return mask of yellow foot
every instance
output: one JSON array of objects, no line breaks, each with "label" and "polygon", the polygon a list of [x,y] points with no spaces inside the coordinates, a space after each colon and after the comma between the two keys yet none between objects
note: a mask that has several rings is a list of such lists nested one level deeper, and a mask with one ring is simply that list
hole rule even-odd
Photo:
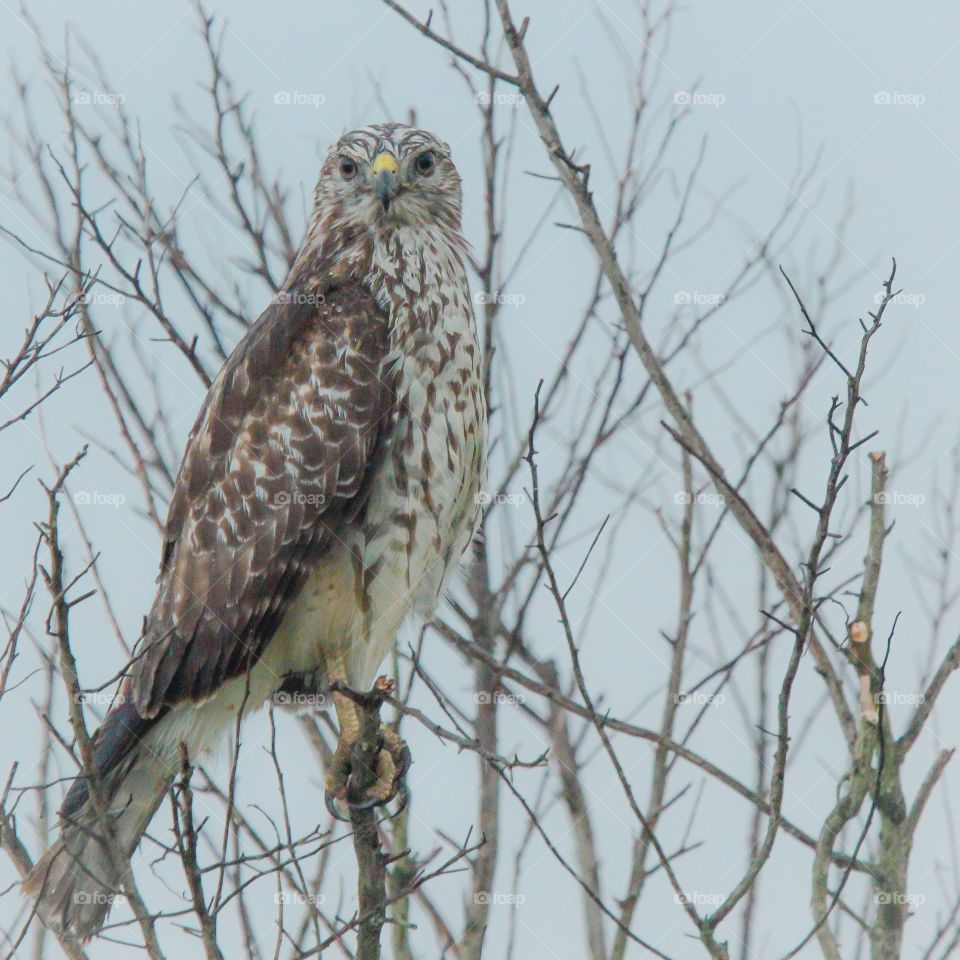
[{"label": "yellow foot", "polygon": [[[395,682],[382,676],[377,679],[373,690],[368,693],[352,692],[342,685],[333,692],[340,726],[338,743],[326,774],[325,789],[326,805],[332,816],[339,820],[350,821],[337,808],[337,801],[345,803],[351,810],[362,810],[384,805],[399,795],[402,802],[396,813],[400,812],[406,805],[409,794],[405,779],[412,761],[409,748],[392,728],[381,723],[372,757],[358,743],[362,727],[362,719],[358,703],[368,705],[373,699],[379,707],[379,701],[392,694],[395,687]],[[371,771],[375,776],[374,781],[361,790],[356,783],[358,773],[367,774],[361,778],[368,782]],[[360,765],[370,768],[361,771]]]}]

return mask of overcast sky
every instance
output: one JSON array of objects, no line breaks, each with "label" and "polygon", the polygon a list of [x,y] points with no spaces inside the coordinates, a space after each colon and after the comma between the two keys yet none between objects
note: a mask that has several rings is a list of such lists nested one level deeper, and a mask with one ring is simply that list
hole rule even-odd
[{"label": "overcast sky", "polygon": [[[883,429],[876,446],[898,451],[896,526],[877,616],[882,631],[903,611],[891,666],[903,691],[919,689],[929,633],[907,555],[937,533],[931,491],[945,481],[956,434],[960,340],[955,291],[960,249],[956,186],[960,169],[960,7],[858,2],[690,2],[677,15],[655,93],[661,117],[687,97],[693,108],[673,153],[678,181],[686,177],[703,137],[707,146],[692,208],[696,220],[723,196],[725,213],[711,234],[674,263],[650,324],[662,336],[681,294],[709,295],[724,288],[755,236],[769,229],[789,196],[796,171],[817,163],[797,202],[797,227],[782,262],[801,285],[840,248],[848,283],[830,317],[847,357],[860,338],[855,319],[869,309],[894,256],[904,293],[875,347],[876,383],[863,429]],[[310,195],[322,154],[342,131],[374,120],[416,118],[451,144],[464,181],[466,236],[482,244],[481,130],[474,106],[445,55],[375,0],[344,3],[215,3],[212,8],[225,24],[225,66],[255,109],[262,154],[296,194]],[[53,58],[63,57],[66,28],[91,44],[125,107],[138,121],[156,193],[169,205],[188,187],[197,165],[182,147],[176,103],[202,121],[209,68],[189,4],[96,3],[77,8],[36,0],[28,4]],[[515,4],[515,17],[531,16],[528,42],[542,90],[563,83],[554,109],[561,131],[594,165],[593,189],[604,212],[615,181],[605,150],[622,155],[628,106],[609,30],[634,57],[643,41],[632,3],[528,0]],[[675,615],[673,555],[649,517],[621,550],[631,572],[612,581],[586,654],[592,679],[617,714],[659,686],[657,639]],[[581,237],[547,226],[510,288],[524,300],[510,316],[517,395],[528,396],[560,352],[591,280],[594,261]],[[131,642],[151,597],[159,544],[134,483],[104,451],[93,451],[83,471],[83,490],[114,499],[87,506],[122,625]],[[769,423],[797,367],[780,338],[763,338],[786,315],[784,294],[767,283],[722,317],[704,342],[711,368],[730,364],[729,395],[752,423]],[[518,957],[578,957],[583,931],[577,889],[545,851],[538,848],[517,883],[525,904],[494,910],[488,956],[500,957],[511,920],[518,925]],[[116,448],[115,428],[92,377],[71,383],[33,420],[0,437],[0,492],[30,463],[36,476],[52,475],[45,447],[62,463],[91,435]],[[417,761],[415,847],[432,849],[436,828],[461,838],[474,823],[472,759],[412,731]],[[938,877],[956,858],[947,835],[950,791],[958,772],[949,769],[916,842],[910,888],[926,897],[908,926],[908,956],[930,940],[948,900]],[[750,811],[712,783],[704,795],[703,855],[691,858],[684,878],[694,890],[728,889],[743,870],[740,854]],[[781,838],[760,901],[768,917],[756,957],[777,957],[808,929],[808,858]],[[17,125],[15,76],[36,89],[33,121],[57,156],[65,147],[31,32],[12,3],[0,8],[0,36],[8,67],[0,77],[0,99]],[[111,340],[133,336],[158,364],[170,409],[173,440],[182,445],[204,392],[144,318],[121,307],[100,317]],[[518,105],[506,257],[517,256],[556,189],[522,171],[550,172],[531,121]],[[815,832],[847,753],[830,721],[814,726],[804,763],[796,768],[787,813]],[[42,499],[31,483],[0,509],[0,608],[18,607]],[[0,355],[9,356],[44,291],[36,263],[6,243],[0,247],[0,276],[6,304]],[[39,723],[31,704],[40,693],[26,685],[6,699],[0,713],[0,771],[18,759],[24,783]],[[611,898],[625,883],[624,808],[606,769],[593,799]],[[660,910],[655,899],[672,897],[666,884],[653,887],[635,921],[641,934],[677,958],[704,956],[678,910]],[[77,653],[86,683],[101,683],[122,665],[103,612],[92,607],[77,614]],[[950,686],[926,742],[909,768],[912,791],[936,751],[956,744],[956,687]],[[222,219],[195,190],[187,194],[182,216],[195,242],[232,247]],[[697,412],[718,449],[732,457],[743,451],[726,412],[705,390]],[[749,777],[752,758],[719,717],[704,746],[740,776]],[[641,259],[658,245],[673,209],[664,199],[625,241]],[[7,184],[0,196],[0,224],[37,244],[42,240]],[[506,723],[504,752],[538,753],[539,741],[520,718]],[[455,21],[459,42],[472,49],[479,24],[473,2],[460,0]],[[304,823],[325,817],[316,773],[303,791]],[[649,775],[649,745],[635,740],[623,750],[641,783]],[[826,373],[808,417],[821,417],[842,382]],[[821,694],[811,662],[803,662],[797,695],[808,706]],[[521,808],[504,798],[508,836],[520,838],[526,826]],[[238,277],[250,289],[252,315],[267,303],[264,290]],[[293,768],[310,755],[292,739],[286,758]],[[614,461],[643,469],[641,445]],[[95,79],[89,110],[110,111]],[[436,669],[459,670],[452,654],[437,651]],[[349,887],[352,852],[334,854]],[[552,649],[554,624],[545,616],[537,626]],[[15,912],[10,897],[0,902],[0,928]],[[171,937],[169,944],[197,955],[195,941]],[[676,489],[676,476],[660,475],[663,497]],[[615,643],[627,623],[639,643]],[[731,566],[747,554],[731,537]],[[456,917],[457,891],[439,897]],[[0,890],[15,875],[0,861]],[[130,954],[98,946],[96,958]],[[754,591],[754,574],[743,572],[743,591]],[[501,864],[502,883],[509,888],[512,864]],[[823,459],[805,476],[822,481]],[[28,174],[19,187],[39,200]],[[549,220],[572,217],[563,204]],[[267,732],[263,716],[251,741]],[[656,432],[656,416],[640,432]]]}]

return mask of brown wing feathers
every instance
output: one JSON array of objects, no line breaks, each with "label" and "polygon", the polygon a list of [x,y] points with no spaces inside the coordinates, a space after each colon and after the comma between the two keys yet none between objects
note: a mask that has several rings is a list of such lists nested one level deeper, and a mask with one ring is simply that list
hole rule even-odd
[{"label": "brown wing feathers", "polygon": [[365,288],[352,284],[325,292],[323,301],[296,289],[268,309],[229,360],[211,390],[188,447],[171,507],[158,595],[147,624],[145,652],[133,670],[133,698],[141,714],[152,715],[165,704],[206,697],[224,681],[243,672],[259,656],[283,616],[284,608],[343,521],[359,509],[358,497],[392,408],[392,387],[381,380],[382,361],[388,346],[387,320]]},{"label": "brown wing feathers", "polygon": [[[118,767],[151,726],[177,702],[207,697],[223,682],[246,671],[267,645],[308,571],[343,525],[363,510],[366,480],[382,455],[383,442],[393,414],[393,383],[381,378],[388,341],[387,319],[366,289],[353,283],[326,290],[322,297],[297,288],[270,306],[246,335],[212,385],[190,437],[169,511],[157,598],[148,617],[139,655],[116,703],[94,736],[96,763],[101,776]],[[77,776],[60,811],[72,817],[87,800],[86,778]]]}]

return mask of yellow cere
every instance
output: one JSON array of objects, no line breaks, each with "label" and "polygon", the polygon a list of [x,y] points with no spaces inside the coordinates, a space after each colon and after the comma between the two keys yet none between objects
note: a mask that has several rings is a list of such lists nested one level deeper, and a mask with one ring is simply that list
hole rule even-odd
[{"label": "yellow cere", "polygon": [[384,151],[378,154],[375,158],[372,165],[372,170],[373,174],[377,174],[382,171],[386,170],[395,175],[399,172],[398,162],[392,153]]}]

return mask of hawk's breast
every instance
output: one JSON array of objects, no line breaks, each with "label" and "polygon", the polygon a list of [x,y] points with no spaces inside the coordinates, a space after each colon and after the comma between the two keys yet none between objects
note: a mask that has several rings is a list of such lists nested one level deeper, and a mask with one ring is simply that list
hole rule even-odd
[{"label": "hawk's breast", "polygon": [[482,364],[465,271],[460,253],[438,230],[399,228],[374,251],[370,288],[389,316],[390,346],[380,374],[395,385],[395,404],[385,443],[369,481],[369,493],[362,513],[344,527],[284,619],[276,670],[312,670],[315,662],[336,646],[346,653],[349,683],[367,689],[410,612],[429,617],[439,601],[445,583],[469,543],[478,517],[478,503],[485,462],[485,407],[482,385]]},{"label": "hawk's breast", "polygon": [[405,250],[401,234],[381,295],[390,310],[392,353],[389,362],[398,364],[397,418],[386,454],[374,480],[364,520],[366,594],[370,602],[368,647],[363,657],[363,672],[368,680],[394,640],[399,625],[410,611],[428,618],[439,601],[444,584],[470,542],[477,521],[479,496],[485,464],[485,408],[482,385],[482,364],[466,276],[459,253],[429,231],[418,231]]}]

